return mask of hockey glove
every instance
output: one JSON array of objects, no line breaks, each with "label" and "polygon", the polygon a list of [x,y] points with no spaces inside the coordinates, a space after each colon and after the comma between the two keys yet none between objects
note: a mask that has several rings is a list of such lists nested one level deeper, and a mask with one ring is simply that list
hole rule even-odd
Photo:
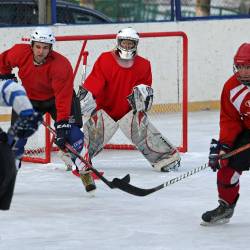
[{"label": "hockey glove", "polygon": [[35,111],[32,115],[24,116],[19,116],[15,123],[11,126],[8,132],[11,135],[15,137],[15,136],[19,138],[27,138],[34,134],[37,129],[42,122],[42,116],[40,113],[36,112]]},{"label": "hockey glove", "polygon": [[0,80],[9,80],[10,79],[16,82],[18,82],[17,77],[16,78],[15,74],[0,74]]},{"label": "hockey glove", "polygon": [[6,132],[4,132],[0,127],[0,142],[5,143],[8,141],[8,136]]},{"label": "hockey glove", "polygon": [[225,144],[222,144],[218,141],[214,139],[212,139],[210,145],[209,159],[208,166],[215,172],[220,168],[222,164],[223,166],[227,164],[227,160],[219,160],[219,157],[221,154],[229,152],[231,149],[230,147]]},{"label": "hockey glove", "polygon": [[129,98],[127,98],[132,108],[135,112],[144,111],[146,112],[150,110],[152,106],[153,100],[153,89],[150,87],[144,84],[141,84],[134,87],[132,94],[127,97]]},{"label": "hockey glove", "polygon": [[77,97],[79,98],[80,102],[81,110],[81,114],[85,116],[91,116],[94,112],[96,108],[97,107],[96,102],[91,92],[85,89],[81,86],[79,86],[79,91],[78,89]]},{"label": "hockey glove", "polygon": [[68,140],[70,135],[71,125],[68,121],[62,120],[63,121],[56,122],[55,124],[56,134],[55,143],[61,150],[65,149],[65,144]]}]

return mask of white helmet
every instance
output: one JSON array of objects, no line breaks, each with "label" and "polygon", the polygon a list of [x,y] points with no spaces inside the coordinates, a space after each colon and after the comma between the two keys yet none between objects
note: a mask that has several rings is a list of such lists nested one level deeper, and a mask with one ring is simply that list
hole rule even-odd
[{"label": "white helmet", "polygon": [[37,27],[32,33],[31,35],[30,42],[34,42],[34,41],[38,42],[47,43],[53,45],[55,42],[55,37],[51,29],[52,28],[46,27]]},{"label": "white helmet", "polygon": [[[127,60],[132,59],[135,55],[137,50],[137,46],[139,42],[139,36],[137,32],[132,28],[128,27],[130,28],[125,28],[121,30],[118,32],[116,37],[117,43],[117,49],[120,57]],[[123,40],[129,40],[134,41],[135,45],[132,49],[126,49],[121,46],[121,41]]]}]

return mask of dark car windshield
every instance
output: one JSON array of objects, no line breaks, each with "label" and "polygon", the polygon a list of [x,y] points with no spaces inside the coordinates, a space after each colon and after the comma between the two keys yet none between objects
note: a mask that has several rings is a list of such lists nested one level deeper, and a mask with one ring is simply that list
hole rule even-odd
[{"label": "dark car windshield", "polygon": [[[17,25],[38,25],[38,7],[36,2],[32,1],[0,1],[0,26]],[[97,11],[87,8],[83,8],[73,4],[65,4],[62,2],[58,1],[56,10],[57,14],[57,23],[68,24],[89,24],[104,23],[113,22],[109,18],[102,14]]]}]

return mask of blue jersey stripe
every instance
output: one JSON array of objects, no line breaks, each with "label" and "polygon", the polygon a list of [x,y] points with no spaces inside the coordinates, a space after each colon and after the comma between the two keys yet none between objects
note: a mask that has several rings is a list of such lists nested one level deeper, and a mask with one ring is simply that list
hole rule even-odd
[{"label": "blue jersey stripe", "polygon": [[15,98],[17,98],[19,96],[26,96],[26,93],[22,90],[18,90],[16,91],[12,91],[11,95],[10,96],[9,102],[10,106],[14,106],[13,105]]}]

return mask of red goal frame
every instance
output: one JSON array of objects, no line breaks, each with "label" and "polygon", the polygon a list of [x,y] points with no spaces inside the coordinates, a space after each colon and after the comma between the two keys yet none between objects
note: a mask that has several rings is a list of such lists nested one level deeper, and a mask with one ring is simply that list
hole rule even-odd
[{"label": "red goal frame", "polygon": [[[177,148],[181,152],[187,152],[188,148],[188,38],[185,32],[179,31],[175,31],[171,32],[151,32],[139,33],[140,38],[165,37],[178,37],[182,38],[182,70],[183,74],[182,81],[183,90],[182,97],[182,144]],[[76,65],[74,71],[74,80],[82,60],[83,65],[87,65],[86,64],[88,53],[85,49],[88,41],[95,40],[102,40],[115,39],[117,34],[102,34],[100,35],[79,35],[61,36],[57,36],[56,39],[57,42],[64,41],[82,41],[82,45],[80,53],[78,57]],[[39,152],[44,152],[45,157],[42,158],[38,157],[23,156],[24,161],[39,163],[47,163],[51,162],[51,151],[57,150],[53,145],[53,138],[46,127],[45,138],[46,136],[44,148],[35,149],[32,151]],[[135,149],[134,145],[118,145],[112,144],[108,144],[104,147],[107,149]],[[45,119],[48,124],[50,124],[50,118],[48,114],[46,114]],[[29,38],[23,38],[22,41],[29,41]],[[29,149],[25,152],[28,153]]]}]

